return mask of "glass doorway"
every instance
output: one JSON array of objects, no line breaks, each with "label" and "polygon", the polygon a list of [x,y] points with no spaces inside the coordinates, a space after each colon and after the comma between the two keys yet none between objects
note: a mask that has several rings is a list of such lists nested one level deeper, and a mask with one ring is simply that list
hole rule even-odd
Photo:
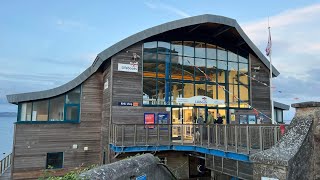
[{"label": "glass doorway", "polygon": [[206,108],[204,107],[183,107],[179,108],[172,108],[172,140],[175,142],[179,142],[183,141],[183,143],[193,143],[194,139],[194,124],[198,124],[198,119],[201,115],[203,120],[203,122],[206,118]]}]

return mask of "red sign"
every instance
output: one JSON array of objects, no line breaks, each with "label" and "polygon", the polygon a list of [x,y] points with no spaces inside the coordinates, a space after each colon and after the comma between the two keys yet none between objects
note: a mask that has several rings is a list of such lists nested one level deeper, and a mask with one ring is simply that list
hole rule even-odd
[{"label": "red sign", "polygon": [[154,128],[155,120],[155,114],[153,113],[144,113],[144,120],[145,124],[153,124],[151,125],[146,126],[146,128]]}]

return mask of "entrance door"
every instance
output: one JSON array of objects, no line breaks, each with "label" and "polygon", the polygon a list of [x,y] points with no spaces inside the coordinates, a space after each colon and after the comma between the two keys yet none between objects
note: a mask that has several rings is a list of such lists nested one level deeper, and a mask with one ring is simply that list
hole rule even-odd
[{"label": "entrance door", "polygon": [[172,140],[177,141],[175,142],[180,142],[183,140],[184,143],[188,143],[188,142],[192,143],[193,137],[193,123],[194,125],[193,107],[184,107],[182,108],[172,108]]},{"label": "entrance door", "polygon": [[181,108],[172,108],[172,140],[176,141],[177,142],[181,142],[183,139],[183,143],[193,143],[194,139],[194,124],[196,124],[199,117],[202,116],[203,120],[205,120],[206,116],[206,109],[203,107],[183,107]]}]

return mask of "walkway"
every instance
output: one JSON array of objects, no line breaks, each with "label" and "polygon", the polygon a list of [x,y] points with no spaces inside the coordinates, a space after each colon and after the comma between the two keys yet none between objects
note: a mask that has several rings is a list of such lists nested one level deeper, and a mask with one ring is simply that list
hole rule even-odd
[{"label": "walkway", "polygon": [[11,167],[10,167],[1,175],[0,176],[0,180],[11,180]]}]

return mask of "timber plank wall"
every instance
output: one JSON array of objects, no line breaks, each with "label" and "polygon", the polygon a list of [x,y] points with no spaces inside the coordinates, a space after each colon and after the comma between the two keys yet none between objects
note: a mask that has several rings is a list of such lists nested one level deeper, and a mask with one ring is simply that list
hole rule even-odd
[{"label": "timber plank wall", "polygon": [[[270,91],[268,87],[250,78],[250,91],[251,105],[255,108],[263,113],[268,116],[271,117],[271,108],[270,95]],[[269,69],[261,62],[262,61],[253,55],[251,53],[249,56],[249,69],[251,77],[253,77],[258,80],[267,84],[268,85],[270,85],[269,74]],[[236,119],[239,119],[241,114],[246,115],[250,115],[254,114],[254,110],[236,110]],[[263,123],[271,123],[271,121],[265,117],[263,117],[264,119]],[[254,67],[260,67],[260,70],[255,70]]]},{"label": "timber plank wall", "polygon": [[[64,161],[62,169],[58,170],[57,175],[60,175],[71,169],[82,166],[87,166],[93,164],[101,164],[102,160],[101,135],[101,123],[102,119],[101,115],[102,99],[102,77],[101,73],[95,73],[82,84],[81,111],[81,123],[77,124],[71,124],[67,123],[61,124],[16,124],[15,133],[13,175],[13,179],[35,179],[42,176],[46,165],[46,156],[48,152],[64,152]],[[78,144],[78,149],[72,149],[73,144]],[[83,148],[86,146],[90,149],[85,152]]]}]

